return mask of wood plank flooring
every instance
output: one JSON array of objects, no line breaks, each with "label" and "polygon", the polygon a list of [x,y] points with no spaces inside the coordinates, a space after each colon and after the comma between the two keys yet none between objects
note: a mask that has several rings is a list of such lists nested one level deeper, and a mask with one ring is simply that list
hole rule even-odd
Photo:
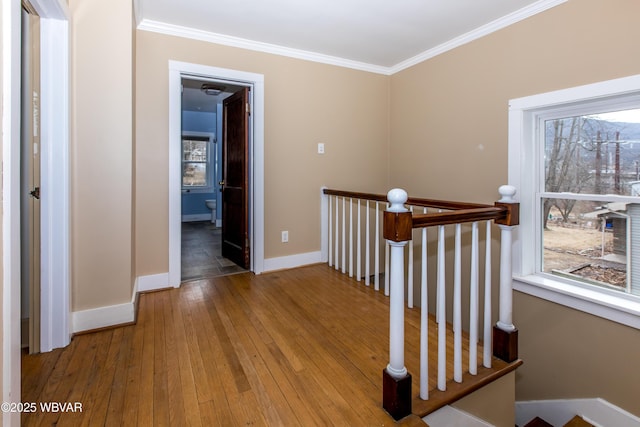
[{"label": "wood plank flooring", "polygon": [[[22,425],[99,426],[123,425],[174,426],[238,426],[242,425],[287,426],[338,425],[379,426],[396,424],[381,407],[382,371],[388,363],[388,298],[325,265],[308,267],[260,275],[244,273],[185,283],[180,288],[140,295],[137,324],[73,337],[71,346],[48,353],[22,356],[22,402],[81,402],[82,412],[38,412],[22,414]],[[407,310],[406,333],[406,365],[414,375],[414,395],[418,389],[419,310]],[[418,425],[419,417],[405,419],[405,424]]]}]

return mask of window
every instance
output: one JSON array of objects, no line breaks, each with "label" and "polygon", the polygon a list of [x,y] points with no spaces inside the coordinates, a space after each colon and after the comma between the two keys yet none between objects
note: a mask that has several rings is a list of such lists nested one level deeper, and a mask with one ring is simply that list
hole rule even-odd
[{"label": "window", "polygon": [[520,192],[521,218],[514,243],[514,289],[544,298],[623,323],[640,328],[640,75],[518,99],[510,101],[509,124],[509,182]]},{"label": "window", "polygon": [[211,192],[213,187],[212,183],[213,177],[211,172],[212,144],[213,140],[211,135],[207,134],[185,133],[182,135],[182,189],[189,191]]}]

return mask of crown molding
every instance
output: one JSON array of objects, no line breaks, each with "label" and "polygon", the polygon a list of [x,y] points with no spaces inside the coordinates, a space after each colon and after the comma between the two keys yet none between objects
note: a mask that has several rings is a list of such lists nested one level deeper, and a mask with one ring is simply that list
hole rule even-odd
[{"label": "crown molding", "polygon": [[389,74],[394,74],[439,55],[476,40],[540,13],[566,2],[567,0],[541,0],[537,2],[502,17],[442,44],[419,54],[395,65],[389,68]]},{"label": "crown molding", "polygon": [[155,21],[143,19],[138,25],[136,29],[168,35],[186,38],[245,49],[310,61],[375,73],[389,75],[389,68],[357,61],[350,60],[333,56],[271,44],[196,29]]},{"label": "crown molding", "polygon": [[[137,26],[138,30],[148,31],[168,35],[186,38],[250,50],[332,65],[385,75],[391,75],[411,67],[439,55],[461,46],[564,3],[569,0],[540,0],[526,7],[504,16],[478,28],[390,67],[383,66],[356,61],[328,55],[240,38],[146,19],[140,20]],[[140,9],[136,14],[137,18],[141,16]]]}]

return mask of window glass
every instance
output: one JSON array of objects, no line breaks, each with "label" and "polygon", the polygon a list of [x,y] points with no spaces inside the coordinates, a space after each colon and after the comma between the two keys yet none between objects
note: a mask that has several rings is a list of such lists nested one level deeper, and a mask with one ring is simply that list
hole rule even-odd
[{"label": "window glass", "polygon": [[544,120],[544,154],[543,191],[539,193],[541,250],[540,271],[591,285],[640,295],[640,274],[633,272],[640,267],[640,259],[631,258],[632,243],[640,241],[640,110],[626,110],[610,113],[572,116]]},{"label": "window glass", "polygon": [[183,147],[183,163],[182,186],[186,188],[205,187],[209,186],[209,175],[208,171],[209,165],[209,138],[187,137],[182,139]]},{"label": "window glass", "polygon": [[[614,113],[568,117],[545,121],[545,192],[564,192],[602,194],[631,195],[633,191],[638,191],[637,183],[640,179],[640,110],[627,110]],[[633,120],[631,123],[619,120]]]}]

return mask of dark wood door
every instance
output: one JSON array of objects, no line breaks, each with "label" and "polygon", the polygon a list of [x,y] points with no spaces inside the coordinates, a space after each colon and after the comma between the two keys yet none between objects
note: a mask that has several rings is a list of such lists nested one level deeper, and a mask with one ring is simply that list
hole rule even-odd
[{"label": "dark wood door", "polygon": [[249,139],[249,88],[244,88],[223,101],[223,166],[222,203],[222,255],[246,269],[250,269],[250,249],[248,215]]}]

